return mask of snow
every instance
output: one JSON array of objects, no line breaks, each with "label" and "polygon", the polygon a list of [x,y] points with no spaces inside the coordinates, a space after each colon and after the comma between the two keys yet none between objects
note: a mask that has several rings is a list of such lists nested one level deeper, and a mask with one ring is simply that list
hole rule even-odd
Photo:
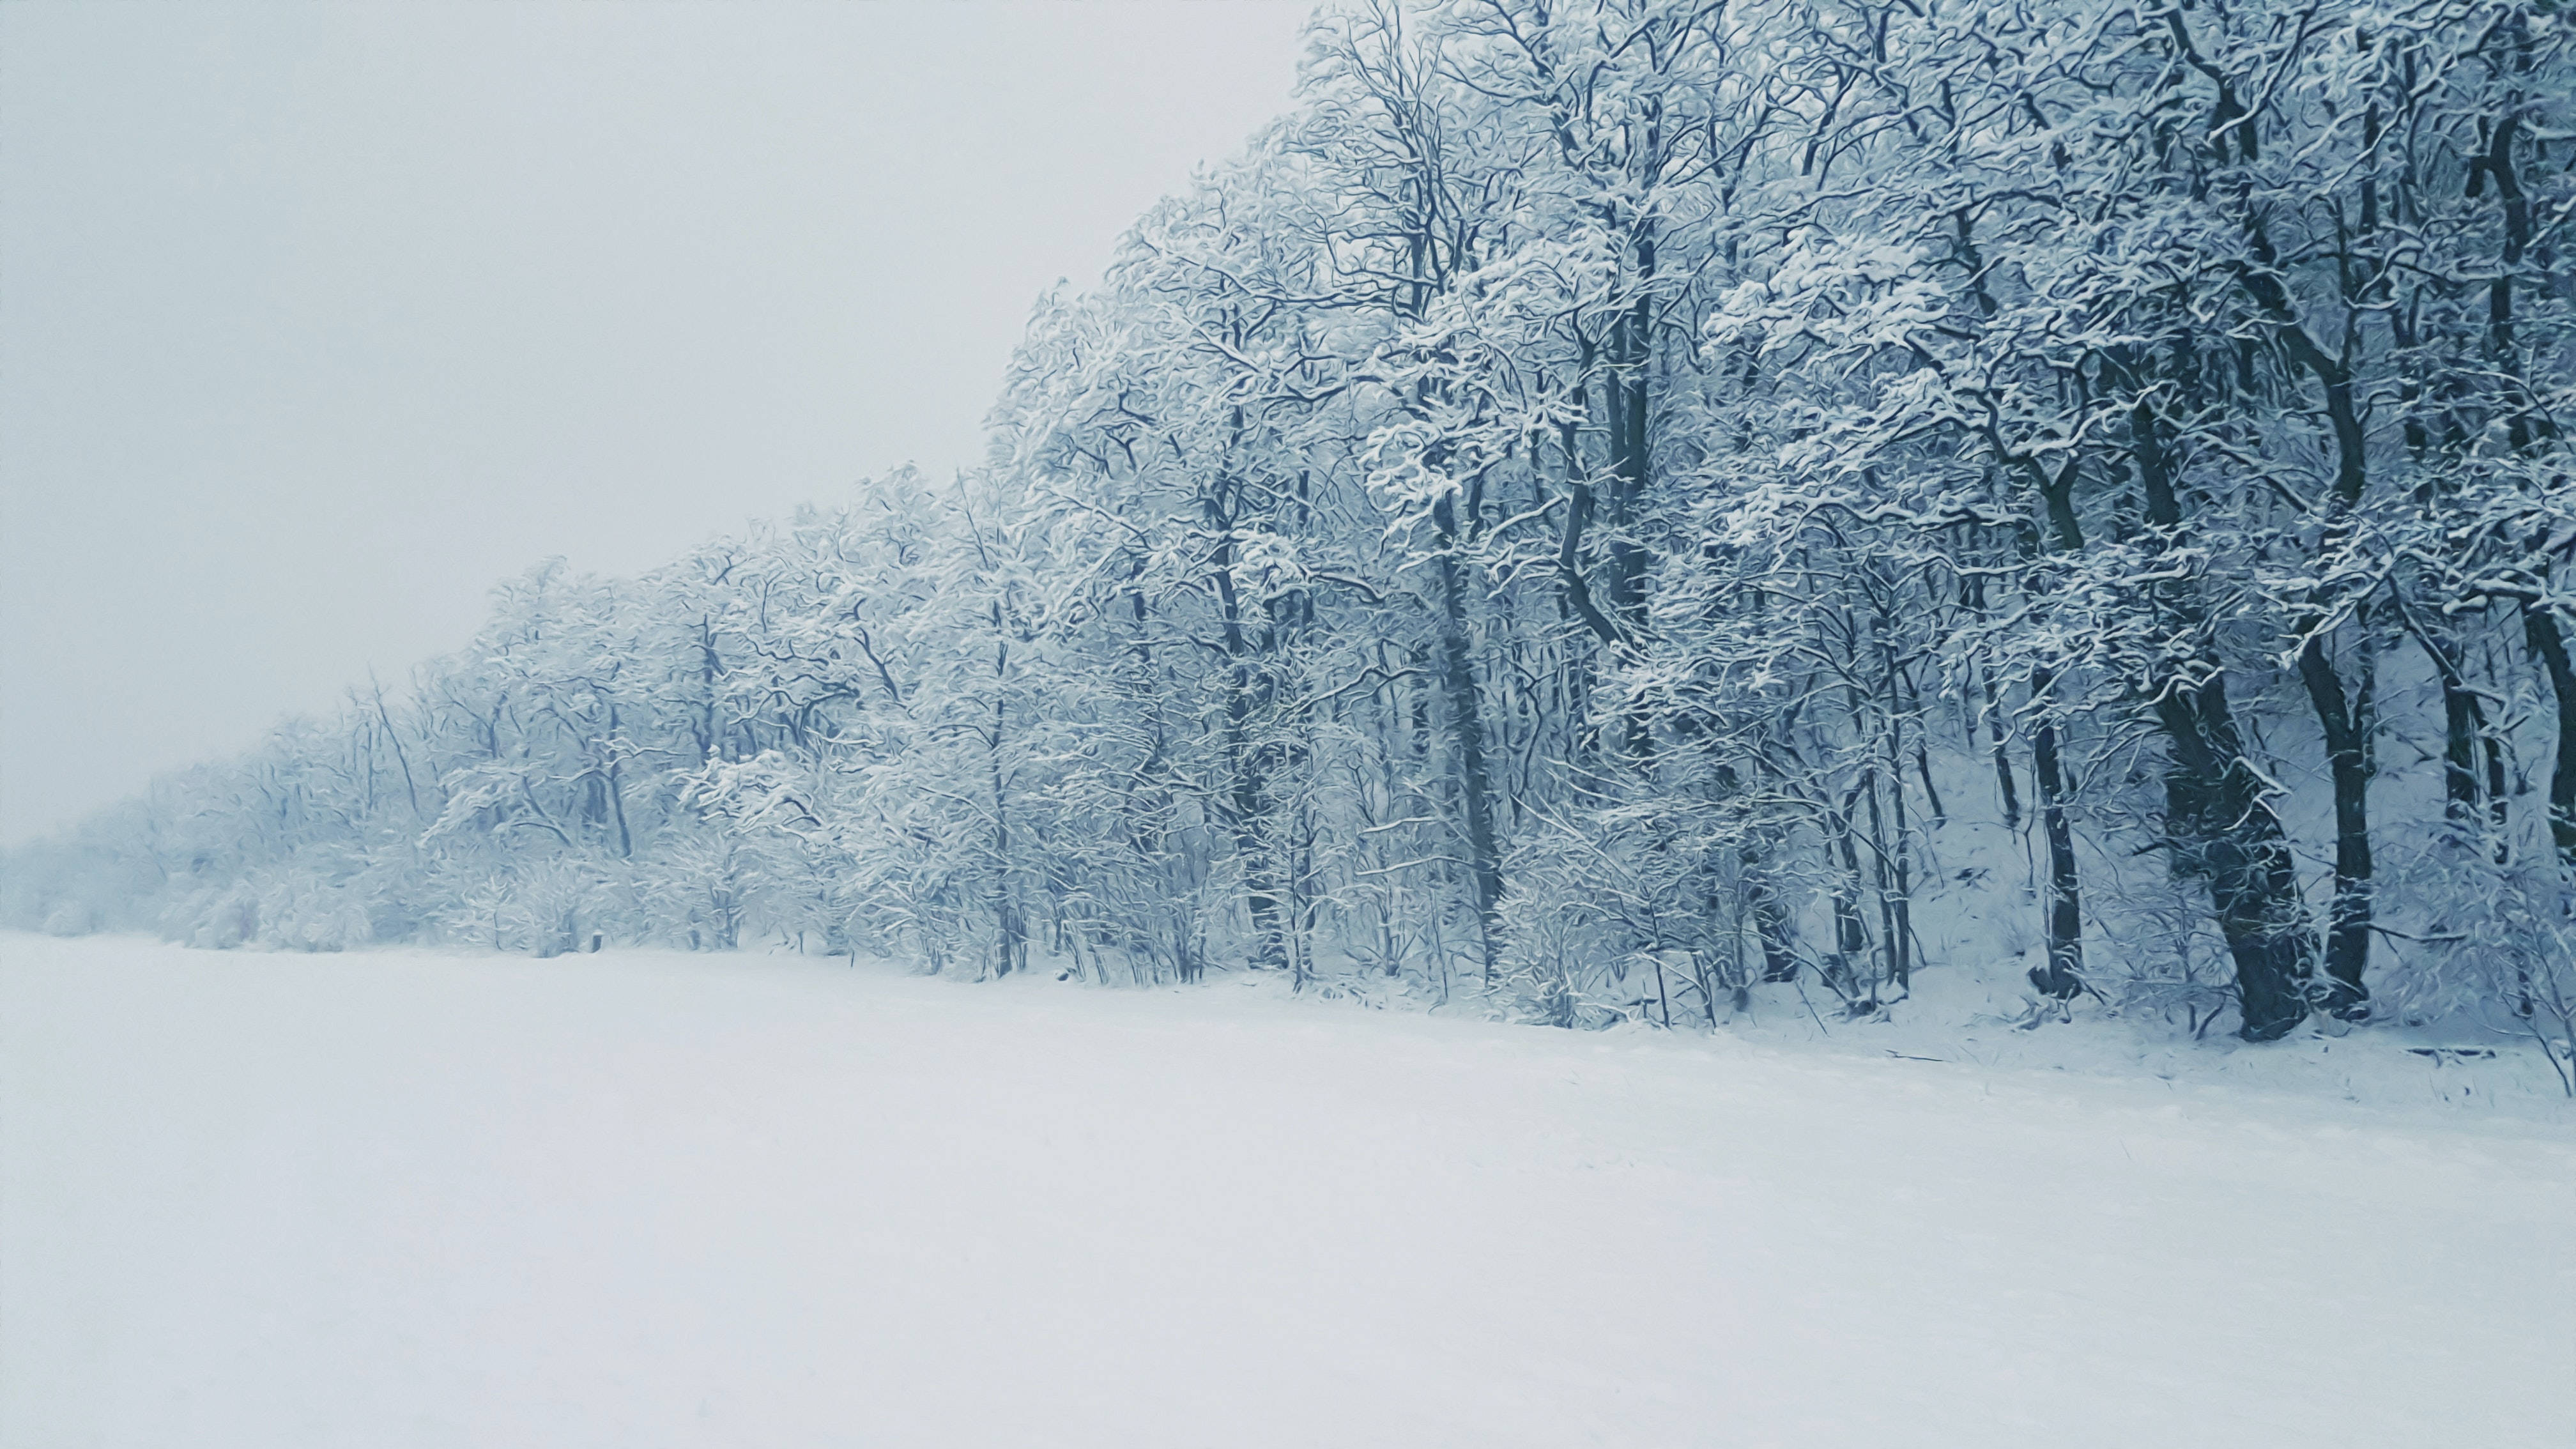
[{"label": "snow", "polygon": [[[1579,1034],[1286,999],[1264,978],[1172,991],[1111,991],[1031,978],[983,986],[791,957],[612,954],[545,961],[390,951],[316,957],[193,952],[128,940],[4,937],[0,961],[0,1442],[13,1446],[1506,1445],[2553,1445],[2576,1438],[2576,1120],[2547,1109],[2348,1101],[2340,1090],[1901,1059],[1856,1029],[1823,1046],[1739,1035]],[[2384,1071],[2460,1072],[2391,1050]]]}]

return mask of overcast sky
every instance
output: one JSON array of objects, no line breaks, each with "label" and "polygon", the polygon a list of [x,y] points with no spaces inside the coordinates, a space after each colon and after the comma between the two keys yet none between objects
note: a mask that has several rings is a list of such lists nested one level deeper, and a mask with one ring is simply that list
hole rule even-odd
[{"label": "overcast sky", "polygon": [[1286,104],[1308,0],[702,5],[116,5],[0,3],[0,838],[14,843],[141,787],[153,773],[246,745],[285,713],[323,709],[372,666],[389,679],[468,639],[494,582],[552,554],[585,569],[628,572],[907,460],[942,472],[967,460],[1031,301],[1058,278],[1095,279],[1126,224]]}]

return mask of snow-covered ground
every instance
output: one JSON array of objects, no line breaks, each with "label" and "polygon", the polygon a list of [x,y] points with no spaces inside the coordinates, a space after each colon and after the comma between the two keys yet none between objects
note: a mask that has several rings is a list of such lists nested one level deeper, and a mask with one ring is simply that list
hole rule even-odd
[{"label": "snow-covered ground", "polygon": [[[1820,1045],[1630,1032],[1582,1035],[1283,999],[1264,981],[1149,994],[1023,980],[985,987],[793,958],[611,955],[540,961],[396,952],[297,958],[13,936],[0,940],[0,1435],[12,1447],[1047,1445],[2558,1446],[2576,1443],[2576,1118],[2527,1090],[2514,1108],[2412,1088],[2356,1103],[2337,1087],[1907,1060],[1856,1028]],[[2462,1072],[2388,1048],[2386,1071]]]}]

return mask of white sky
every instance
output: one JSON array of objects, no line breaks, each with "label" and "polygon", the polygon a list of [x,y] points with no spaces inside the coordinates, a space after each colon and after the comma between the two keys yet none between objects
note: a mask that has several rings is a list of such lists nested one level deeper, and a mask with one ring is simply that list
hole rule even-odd
[{"label": "white sky", "polygon": [[976,455],[979,424],[1034,297],[1059,278],[1094,279],[1129,221],[1286,104],[1309,0],[1000,3],[285,6],[64,4],[0,3],[0,840],[18,841],[140,788],[153,773],[246,745],[286,712],[322,709],[372,665],[388,679],[468,639],[493,584],[548,554],[622,573],[909,459],[941,473]]}]

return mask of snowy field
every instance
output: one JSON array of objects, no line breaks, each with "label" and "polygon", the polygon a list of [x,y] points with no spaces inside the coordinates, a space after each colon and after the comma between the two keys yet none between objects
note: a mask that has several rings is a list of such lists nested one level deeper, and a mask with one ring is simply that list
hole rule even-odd
[{"label": "snowy field", "polygon": [[541,961],[396,952],[304,958],[0,937],[0,1442],[18,1449],[359,1446],[1276,1445],[2331,1446],[2576,1444],[2576,1116],[2475,1106],[2357,1104],[2327,1092],[1900,1060],[1877,1051],[1622,1032],[1587,1036],[1290,1000],[1239,978],[1190,992],[1110,992],[1033,979],[983,987],[789,958],[614,955]]}]

